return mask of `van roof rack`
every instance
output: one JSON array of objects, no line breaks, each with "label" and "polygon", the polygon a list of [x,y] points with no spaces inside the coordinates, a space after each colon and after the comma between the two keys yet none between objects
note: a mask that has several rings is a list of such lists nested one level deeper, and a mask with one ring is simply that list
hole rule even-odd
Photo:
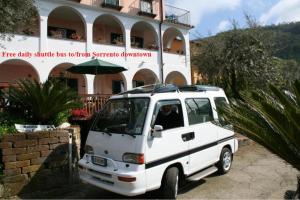
[{"label": "van roof rack", "polygon": [[140,87],[135,88],[131,90],[121,93],[118,95],[135,94],[149,94],[153,95],[158,93],[162,93],[181,92],[199,92],[214,91],[218,91],[221,89],[219,88],[214,86],[200,85],[188,85],[180,87],[177,86],[172,84],[155,84],[151,85],[148,85]]},{"label": "van roof rack", "polygon": [[214,91],[220,91],[221,88],[213,86],[203,85],[188,85],[180,87],[179,86],[179,90],[182,92],[199,92]]},{"label": "van roof rack", "polygon": [[140,87],[138,87],[120,94],[120,95],[131,94],[153,94],[151,95],[158,93],[163,93],[178,92],[179,90],[180,89],[176,86],[172,84],[155,84],[151,85],[148,85]]}]

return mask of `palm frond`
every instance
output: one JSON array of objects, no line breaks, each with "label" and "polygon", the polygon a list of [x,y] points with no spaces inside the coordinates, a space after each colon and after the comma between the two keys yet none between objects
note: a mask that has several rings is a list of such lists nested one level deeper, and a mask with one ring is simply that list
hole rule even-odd
[{"label": "palm frond", "polygon": [[28,116],[33,123],[43,124],[47,124],[54,120],[59,113],[66,111],[70,109],[75,108],[80,106],[79,98],[76,92],[71,89],[64,86],[59,82],[55,80],[49,80],[42,84],[36,81],[28,80],[19,80],[18,83],[18,87],[14,87],[10,88],[10,92],[8,97],[10,101],[15,103],[21,106],[21,109],[25,110],[28,114]]},{"label": "palm frond", "polygon": [[296,81],[293,85],[293,90],[290,92],[295,96],[295,100],[293,100],[285,93],[273,85],[269,85],[271,93],[269,94],[262,91],[253,91],[247,94],[242,94],[242,100],[235,101],[229,106],[221,107],[221,113],[226,120],[233,125],[236,131],[241,133],[254,140],[282,158],[300,171],[300,103],[300,82]]}]

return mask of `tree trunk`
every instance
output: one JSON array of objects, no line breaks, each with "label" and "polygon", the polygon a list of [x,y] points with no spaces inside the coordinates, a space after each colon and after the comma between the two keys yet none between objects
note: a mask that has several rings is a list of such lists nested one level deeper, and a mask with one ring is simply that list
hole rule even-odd
[{"label": "tree trunk", "polygon": [[233,94],[234,98],[240,99],[240,95],[238,90],[237,87],[238,87],[237,84],[237,78],[236,71],[234,67],[232,67],[231,72],[231,87]]}]

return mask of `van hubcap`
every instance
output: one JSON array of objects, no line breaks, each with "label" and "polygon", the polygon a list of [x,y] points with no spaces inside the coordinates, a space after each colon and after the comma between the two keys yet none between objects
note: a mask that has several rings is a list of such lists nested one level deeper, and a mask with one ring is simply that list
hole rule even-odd
[{"label": "van hubcap", "polygon": [[231,153],[230,152],[226,152],[223,157],[223,167],[225,171],[226,169],[226,171],[230,169],[231,163]]}]

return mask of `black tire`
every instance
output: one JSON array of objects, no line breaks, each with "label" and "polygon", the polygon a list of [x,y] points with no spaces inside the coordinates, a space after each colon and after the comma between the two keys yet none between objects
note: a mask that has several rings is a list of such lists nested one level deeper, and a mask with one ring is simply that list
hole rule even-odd
[{"label": "black tire", "polygon": [[232,164],[232,157],[233,159],[232,153],[230,149],[226,147],[224,147],[221,152],[220,156],[219,161],[217,164],[219,174],[223,175],[224,174],[228,173],[230,171]]},{"label": "black tire", "polygon": [[161,194],[162,198],[167,199],[176,199],[178,193],[179,177],[179,172],[178,168],[174,167],[168,168],[163,178],[162,184],[161,187]]}]

